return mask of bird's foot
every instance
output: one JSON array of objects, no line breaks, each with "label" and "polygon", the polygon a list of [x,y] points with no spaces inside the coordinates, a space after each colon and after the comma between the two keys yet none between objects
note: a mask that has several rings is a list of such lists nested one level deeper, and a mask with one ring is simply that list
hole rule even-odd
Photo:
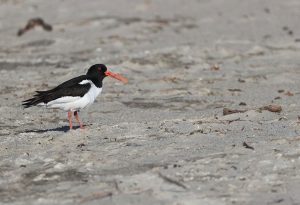
[{"label": "bird's foot", "polygon": [[83,129],[84,131],[85,127],[83,124],[82,124],[80,124],[80,129]]},{"label": "bird's foot", "polygon": [[68,117],[70,130],[72,130],[72,112],[69,111],[68,113]]},{"label": "bird's foot", "polygon": [[76,121],[79,123],[80,129],[85,129],[85,127],[80,120],[79,115],[77,111],[75,111],[74,114]]}]

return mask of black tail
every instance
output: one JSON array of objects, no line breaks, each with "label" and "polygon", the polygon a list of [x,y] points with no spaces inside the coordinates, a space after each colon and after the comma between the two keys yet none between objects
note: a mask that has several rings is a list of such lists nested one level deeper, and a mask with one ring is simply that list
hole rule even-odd
[{"label": "black tail", "polygon": [[23,108],[27,108],[29,107],[38,105],[40,103],[45,103],[45,98],[47,95],[47,91],[37,91],[36,90],[37,94],[35,94],[33,98],[23,101],[22,104],[25,107]]}]

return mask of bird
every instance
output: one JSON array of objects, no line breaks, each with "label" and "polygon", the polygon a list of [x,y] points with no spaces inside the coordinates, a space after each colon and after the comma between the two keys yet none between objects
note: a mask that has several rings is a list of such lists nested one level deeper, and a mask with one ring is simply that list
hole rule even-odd
[{"label": "bird", "polygon": [[22,102],[23,108],[28,108],[34,106],[43,106],[47,108],[58,109],[62,110],[67,111],[67,116],[69,123],[69,127],[72,131],[72,117],[73,113],[76,120],[79,124],[80,128],[83,129],[84,127],[79,117],[79,111],[84,108],[90,105],[94,102],[96,98],[102,91],[103,79],[107,77],[112,77],[125,83],[129,80],[120,74],[111,72],[107,69],[106,65],[102,64],[95,64],[90,67],[85,75],[78,76],[60,84],[52,89],[43,91],[36,91],[36,94],[31,98]]}]

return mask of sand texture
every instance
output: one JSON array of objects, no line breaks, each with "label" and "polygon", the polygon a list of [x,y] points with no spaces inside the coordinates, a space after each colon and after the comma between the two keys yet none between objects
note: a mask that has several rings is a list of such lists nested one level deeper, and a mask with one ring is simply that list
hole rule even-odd
[{"label": "sand texture", "polygon": [[[59,204],[169,205],[282,204],[300,204],[300,57],[300,0],[162,0],[126,0],[104,1],[54,0],[48,1],[28,0],[0,0],[0,204],[18,205]],[[20,102],[31,97],[35,90],[49,89],[73,77],[84,74],[90,65],[103,62],[113,71],[125,75],[129,80],[127,86],[113,79],[105,79],[102,93],[91,107],[80,112],[80,116],[86,125],[86,130],[80,130],[74,121],[75,129],[68,132],[68,123],[65,112],[40,108],[23,109]],[[24,28],[29,19],[39,17],[52,26],[52,30],[37,26],[17,36],[18,29]]]}]

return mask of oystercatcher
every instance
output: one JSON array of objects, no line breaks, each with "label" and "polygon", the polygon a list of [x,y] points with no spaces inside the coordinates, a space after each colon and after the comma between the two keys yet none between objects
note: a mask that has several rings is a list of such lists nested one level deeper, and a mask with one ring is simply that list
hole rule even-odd
[{"label": "oystercatcher", "polygon": [[45,106],[46,108],[61,109],[68,112],[67,116],[69,121],[70,131],[72,128],[72,115],[74,112],[74,116],[82,129],[83,125],[79,118],[78,112],[82,109],[88,106],[93,103],[97,96],[101,93],[102,89],[102,82],[105,77],[109,76],[126,83],[128,82],[127,78],[126,78],[119,74],[111,72],[107,68],[104,64],[95,64],[88,69],[86,75],[82,75],[69,80],[65,82],[50,90],[44,91],[37,91],[33,98],[23,101],[22,105],[26,108],[33,106]]}]

